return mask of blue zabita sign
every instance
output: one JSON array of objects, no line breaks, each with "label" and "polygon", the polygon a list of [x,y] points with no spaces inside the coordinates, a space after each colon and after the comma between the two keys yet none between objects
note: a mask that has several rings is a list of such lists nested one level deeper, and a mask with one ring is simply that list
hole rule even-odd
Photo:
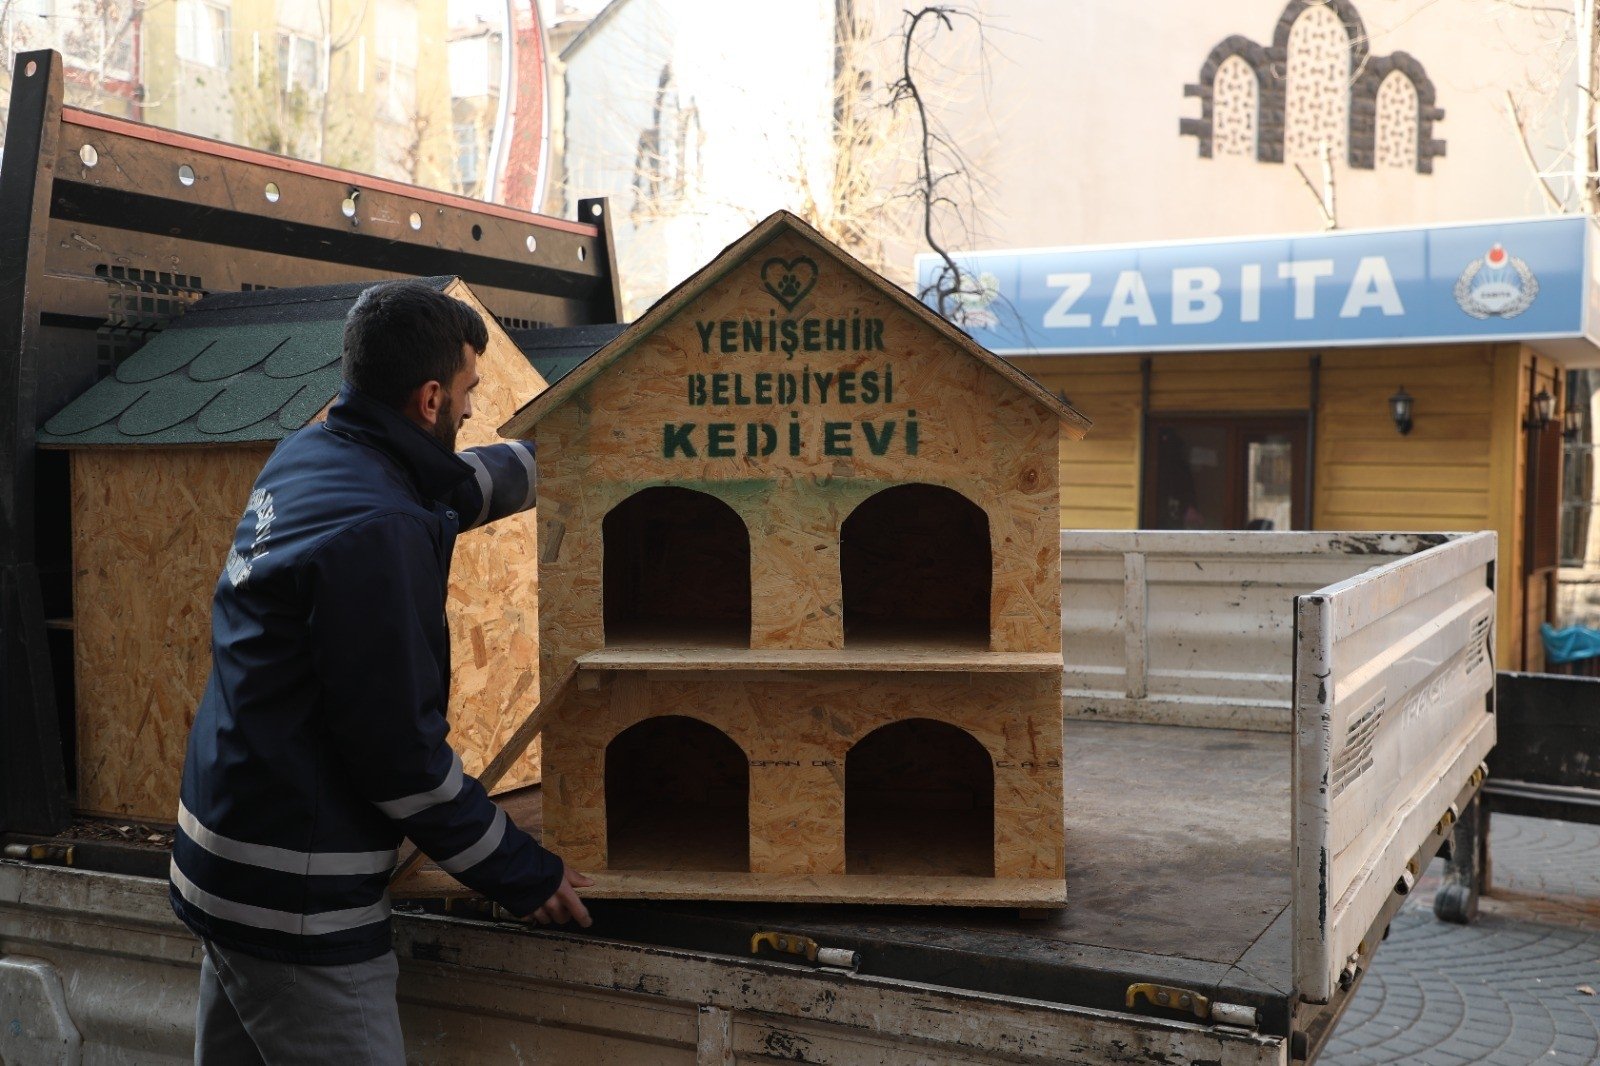
[{"label": "blue zabita sign", "polygon": [[[1507,338],[1575,338],[1585,335],[1588,222],[1577,216],[1502,222],[1266,238],[1094,247],[956,253],[953,257],[969,279],[946,305],[948,314],[982,344],[1001,355],[1359,345]],[[926,302],[938,306],[928,290],[943,264],[936,256],[917,257],[918,288]]]}]

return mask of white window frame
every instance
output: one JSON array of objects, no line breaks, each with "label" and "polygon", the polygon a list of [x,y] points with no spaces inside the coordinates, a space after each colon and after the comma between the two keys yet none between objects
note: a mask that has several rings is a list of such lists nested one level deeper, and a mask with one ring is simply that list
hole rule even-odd
[{"label": "white window frame", "polygon": [[[221,70],[230,70],[232,63],[232,41],[231,6],[211,0],[177,0],[175,51],[177,58],[184,62]],[[202,55],[203,50],[197,47],[202,33],[212,38],[211,55]],[[201,25],[185,26],[185,12],[192,18],[203,16]]]},{"label": "white window frame", "polygon": [[[302,88],[309,92],[321,95],[327,92],[328,66],[323,41],[298,31],[280,26],[276,32],[275,47],[284,49],[284,57],[279,69],[279,92],[286,94]],[[312,57],[311,85],[301,86],[296,79],[296,56],[297,46]],[[275,50],[274,61],[279,61]]]}]

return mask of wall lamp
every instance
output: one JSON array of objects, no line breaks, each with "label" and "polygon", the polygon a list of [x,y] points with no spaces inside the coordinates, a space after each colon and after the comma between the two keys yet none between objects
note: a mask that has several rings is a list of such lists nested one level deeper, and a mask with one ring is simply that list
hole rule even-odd
[{"label": "wall lamp", "polygon": [[1569,405],[1563,415],[1563,428],[1562,435],[1565,441],[1572,442],[1577,441],[1582,435],[1585,420],[1584,413],[1581,407]]},{"label": "wall lamp", "polygon": [[1391,416],[1398,432],[1402,435],[1408,434],[1412,428],[1413,399],[1402,386],[1388,401]]},{"label": "wall lamp", "polygon": [[1554,421],[1555,415],[1556,399],[1548,390],[1541,388],[1531,401],[1528,415],[1523,424],[1524,429],[1542,431]]}]

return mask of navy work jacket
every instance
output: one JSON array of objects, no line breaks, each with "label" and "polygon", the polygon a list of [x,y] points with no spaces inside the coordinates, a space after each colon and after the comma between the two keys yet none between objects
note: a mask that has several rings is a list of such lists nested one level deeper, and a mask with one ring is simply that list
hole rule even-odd
[{"label": "navy work jacket", "polygon": [[212,670],[189,738],[170,876],[172,907],[196,934],[251,955],[294,963],[333,964],[373,959],[391,949],[388,884],[404,836],[459,879],[518,915],[538,909],[560,885],[563,864],[508,820],[446,742],[450,655],[445,603],[453,546],[459,532],[533,506],[538,478],[530,445],[514,442],[454,454],[400,413],[346,386],[324,423],[309,425],[280,444],[259,475],[213,596]]}]

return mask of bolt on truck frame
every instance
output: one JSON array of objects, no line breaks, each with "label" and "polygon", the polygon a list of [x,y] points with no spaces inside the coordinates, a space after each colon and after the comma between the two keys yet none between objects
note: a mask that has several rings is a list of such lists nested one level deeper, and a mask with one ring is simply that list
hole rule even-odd
[{"label": "bolt on truck frame", "polygon": [[[420,905],[396,918],[403,1019],[416,1061],[903,1062],[1287,1063],[1316,1057],[1414,880],[1476,797],[1495,732],[1492,534],[1063,533],[1069,906],[1044,916],[943,909],[599,901],[592,931],[530,929],[468,904]],[[3,535],[0,831],[13,858],[0,860],[0,1060],[11,1062],[187,1061],[191,1052],[197,945],[167,909],[163,848],[57,836],[70,820],[70,649],[43,622],[67,614],[63,471],[32,451],[34,428],[145,334],[203,290],[444,273],[462,275],[502,320],[554,330],[616,320],[616,285],[602,225],[563,222],[62,108],[60,57],[38,51],[18,58],[0,193],[0,376],[0,522]],[[535,790],[504,797],[525,823],[538,820]],[[424,228],[361,226],[415,214]],[[182,167],[217,179],[186,185]],[[542,255],[523,254],[531,232]]]}]

